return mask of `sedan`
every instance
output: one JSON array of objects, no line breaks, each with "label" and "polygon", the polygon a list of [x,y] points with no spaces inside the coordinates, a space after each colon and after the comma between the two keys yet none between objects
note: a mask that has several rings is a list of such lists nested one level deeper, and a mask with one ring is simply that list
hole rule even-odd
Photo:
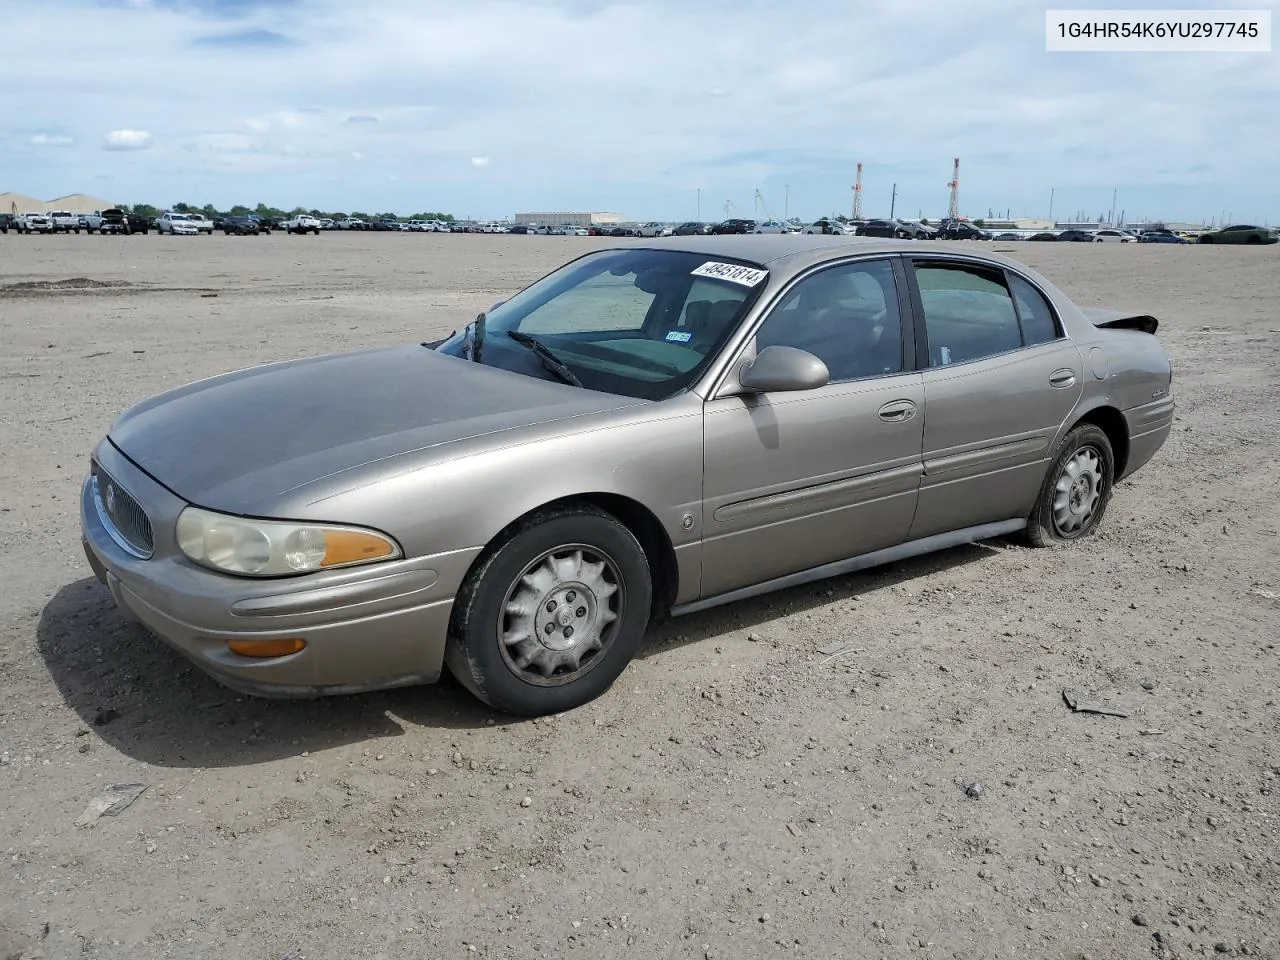
[{"label": "sedan", "polygon": [[1279,243],[1280,238],[1267,228],[1249,225],[1233,225],[1199,235],[1197,242],[1203,244],[1247,244],[1251,245]]},{"label": "sedan", "polygon": [[258,235],[262,232],[256,219],[246,216],[232,216],[224,219],[220,227],[226,235]]},{"label": "sedan", "polygon": [[1146,231],[1138,238],[1138,242],[1143,243],[1186,244],[1189,243],[1185,238],[1178,234],[1168,231]]},{"label": "sedan", "polygon": [[758,223],[753,219],[731,218],[716,224],[711,228],[711,233],[719,235],[748,234],[753,233]]},{"label": "sedan", "polygon": [[1126,231],[1114,229],[1102,229],[1094,232],[1093,237],[1094,242],[1111,242],[1134,243],[1138,240],[1137,236]]},{"label": "sedan", "polygon": [[258,366],[180,387],[124,411],[94,450],[79,504],[87,560],[120,609],[229,687],[259,695],[314,696],[432,682],[447,668],[482,701],[512,715],[539,715],[574,708],[604,693],[634,657],[651,623],[772,591],[988,538],[1019,535],[1036,548],[1078,543],[1099,529],[1115,486],[1150,461],[1168,437],[1174,414],[1170,363],[1146,313],[1078,307],[1048,279],[1010,258],[897,241],[777,235],[626,240],[574,259],[440,340]]},{"label": "sedan", "polygon": [[711,233],[711,226],[707,223],[695,221],[690,221],[681,224],[674,228],[673,235],[678,236],[699,236]]},{"label": "sedan", "polygon": [[798,229],[788,222],[780,220],[766,220],[757,224],[753,232],[756,234],[788,234],[799,233]]}]

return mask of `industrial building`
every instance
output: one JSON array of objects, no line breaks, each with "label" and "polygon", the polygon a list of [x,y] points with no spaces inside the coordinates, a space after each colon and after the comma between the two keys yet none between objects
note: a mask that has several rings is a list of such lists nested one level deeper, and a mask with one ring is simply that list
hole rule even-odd
[{"label": "industrial building", "polygon": [[8,213],[12,214],[63,211],[76,214],[87,214],[115,207],[113,202],[83,194],[73,194],[45,201],[17,193],[0,193],[0,213]]},{"label": "industrial building", "polygon": [[587,227],[598,225],[615,225],[625,221],[621,214],[606,212],[523,212],[514,214],[512,220],[516,223],[562,226]]}]

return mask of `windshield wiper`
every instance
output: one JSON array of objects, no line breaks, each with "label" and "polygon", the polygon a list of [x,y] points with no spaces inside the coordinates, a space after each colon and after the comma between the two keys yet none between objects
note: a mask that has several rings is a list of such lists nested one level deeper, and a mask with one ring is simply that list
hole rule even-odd
[{"label": "windshield wiper", "polygon": [[547,370],[555,374],[564,382],[579,387],[583,387],[582,382],[556,354],[541,341],[529,334],[516,330],[510,330],[506,332],[510,338],[530,348]]}]

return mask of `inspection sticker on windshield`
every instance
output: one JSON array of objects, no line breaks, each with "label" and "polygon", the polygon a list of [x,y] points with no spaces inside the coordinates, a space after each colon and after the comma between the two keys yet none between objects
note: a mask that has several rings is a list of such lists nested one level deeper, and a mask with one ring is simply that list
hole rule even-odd
[{"label": "inspection sticker on windshield", "polygon": [[688,342],[692,339],[692,333],[688,331],[669,331],[664,339],[669,342],[679,342],[683,343]]},{"label": "inspection sticker on windshield", "polygon": [[692,271],[692,275],[724,280],[749,287],[755,287],[768,276],[768,271],[730,263],[708,261]]}]

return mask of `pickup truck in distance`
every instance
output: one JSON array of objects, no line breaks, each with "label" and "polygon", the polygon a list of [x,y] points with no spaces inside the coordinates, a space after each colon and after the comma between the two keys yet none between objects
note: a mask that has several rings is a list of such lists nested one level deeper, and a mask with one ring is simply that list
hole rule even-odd
[{"label": "pickup truck in distance", "polygon": [[50,211],[47,216],[51,225],[51,232],[79,233],[83,226],[81,216],[67,211]]},{"label": "pickup truck in distance", "polygon": [[318,235],[321,229],[320,221],[309,215],[304,214],[284,221],[282,225],[288,234],[305,234],[309,232]]},{"label": "pickup truck in distance", "polygon": [[53,223],[49,215],[42,212],[27,212],[18,215],[14,225],[19,233],[30,234],[34,232],[49,233],[54,232]]}]

